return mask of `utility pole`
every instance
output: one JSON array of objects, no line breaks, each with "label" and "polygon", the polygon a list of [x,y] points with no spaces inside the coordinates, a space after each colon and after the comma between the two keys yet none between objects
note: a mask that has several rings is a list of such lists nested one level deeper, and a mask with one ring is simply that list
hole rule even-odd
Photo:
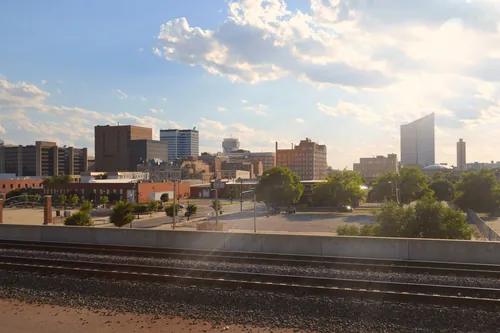
[{"label": "utility pole", "polygon": [[254,232],[255,234],[257,230],[256,221],[256,195],[254,190],[253,194],[254,206]]},{"label": "utility pole", "polygon": [[243,204],[243,180],[244,179],[240,178],[240,212],[242,212]]},{"label": "utility pole", "polygon": [[173,220],[172,225],[172,227],[175,231],[175,223],[176,217],[175,219],[176,213],[176,182],[175,180],[173,181],[174,185],[173,198],[173,202],[172,211],[173,209],[172,216]]},{"label": "utility pole", "polygon": [[214,205],[216,216],[216,231],[218,227],[219,215],[219,209],[218,190],[219,180],[217,179],[216,178],[214,183],[215,185],[215,201]]}]

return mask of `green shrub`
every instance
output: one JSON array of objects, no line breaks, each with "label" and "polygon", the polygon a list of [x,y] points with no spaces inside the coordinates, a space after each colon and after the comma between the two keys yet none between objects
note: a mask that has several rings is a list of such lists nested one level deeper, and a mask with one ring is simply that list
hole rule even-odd
[{"label": "green shrub", "polygon": [[79,211],[75,213],[68,217],[64,220],[64,224],[68,226],[92,226],[93,222],[90,216],[87,211]]},{"label": "green shrub", "polygon": [[116,226],[121,227],[130,223],[134,220],[135,216],[133,211],[134,209],[134,205],[128,202],[123,201],[119,201],[113,208],[112,216],[111,214],[110,218],[110,222]]},{"label": "green shrub", "polygon": [[81,204],[80,209],[80,211],[85,212],[89,212],[93,209],[93,205],[88,201],[86,200]]},{"label": "green shrub", "polygon": [[187,207],[187,211],[191,214],[196,214],[197,210],[197,205],[193,204],[189,204]]},{"label": "green shrub", "polygon": [[342,225],[344,226],[339,226],[337,229],[337,234],[343,236],[359,236],[360,234],[360,229],[355,225]]},{"label": "green shrub", "polygon": [[[173,204],[166,206],[165,211],[166,215],[171,217],[173,216],[174,206]],[[180,208],[179,204],[175,204],[175,215],[178,216],[178,211],[179,213]]]}]

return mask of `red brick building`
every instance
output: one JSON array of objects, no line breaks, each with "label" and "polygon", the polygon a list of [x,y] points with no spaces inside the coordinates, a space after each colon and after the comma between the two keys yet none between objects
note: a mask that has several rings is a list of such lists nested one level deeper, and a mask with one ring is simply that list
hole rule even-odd
[{"label": "red brick building", "polygon": [[38,188],[42,187],[43,179],[22,178],[23,179],[0,179],[0,194],[7,194],[7,193],[16,189],[21,189]]},{"label": "red brick building", "polygon": [[[70,195],[75,194],[81,198],[87,199],[92,199],[96,202],[100,202],[101,196],[107,196],[111,201],[126,200],[136,203],[145,203],[152,200],[160,200],[162,193],[168,193],[171,200],[174,195],[174,182],[144,182],[140,183],[130,182],[115,182],[101,181],[103,182],[85,183],[55,184],[48,184],[44,185],[44,195],[57,195],[61,194]],[[175,197],[187,198],[190,194],[190,183],[186,182],[175,183]]]}]

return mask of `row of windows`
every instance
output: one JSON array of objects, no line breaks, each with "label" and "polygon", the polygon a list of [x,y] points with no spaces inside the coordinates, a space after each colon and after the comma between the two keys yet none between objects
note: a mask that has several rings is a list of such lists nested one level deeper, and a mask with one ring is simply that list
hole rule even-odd
[{"label": "row of windows", "polygon": [[[14,184],[8,184],[10,185],[9,187],[10,189],[14,189]],[[29,184],[24,184],[24,188],[28,188],[30,187]],[[6,188],[6,184],[2,184],[2,189],[5,189]],[[21,188],[21,184],[17,184],[17,188]],[[31,187],[35,187],[35,184],[31,184]]]}]

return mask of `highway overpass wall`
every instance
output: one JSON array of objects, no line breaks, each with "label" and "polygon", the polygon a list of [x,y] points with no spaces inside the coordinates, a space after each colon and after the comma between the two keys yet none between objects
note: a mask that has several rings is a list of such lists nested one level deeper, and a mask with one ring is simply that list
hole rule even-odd
[{"label": "highway overpass wall", "polygon": [[179,248],[209,250],[217,250],[290,254],[351,257],[438,261],[495,264],[500,264],[500,242],[391,238],[328,236],[310,236],[283,234],[264,234],[200,231],[142,230],[140,229],[55,226],[10,225],[0,225],[0,240],[16,240],[77,243],[104,245],[141,246],[163,248]]}]

